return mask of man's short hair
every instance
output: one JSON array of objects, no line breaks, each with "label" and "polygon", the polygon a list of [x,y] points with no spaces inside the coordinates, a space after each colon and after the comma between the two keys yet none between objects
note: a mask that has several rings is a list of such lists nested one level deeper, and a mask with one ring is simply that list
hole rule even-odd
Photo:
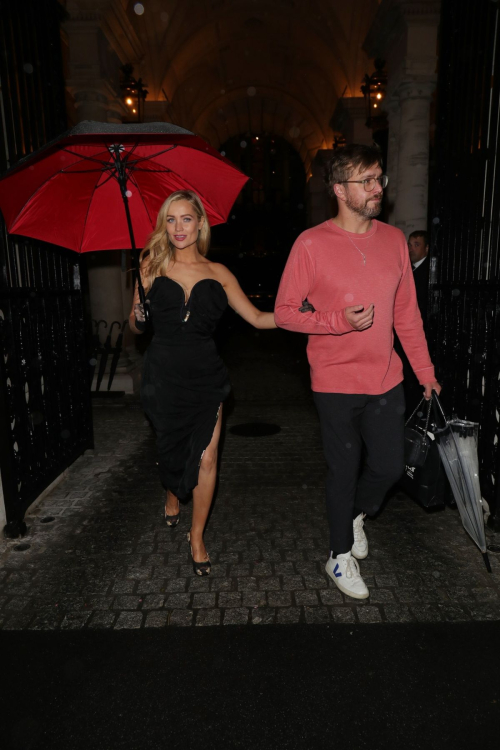
[{"label": "man's short hair", "polygon": [[324,177],[328,192],[330,196],[334,197],[334,185],[350,179],[353,174],[364,170],[376,164],[382,168],[382,155],[380,147],[374,143],[373,145],[349,144],[334,151],[334,154],[326,164]]},{"label": "man's short hair", "polygon": [[429,246],[429,234],[427,231],[423,230],[415,230],[417,231],[413,231],[409,236],[409,239],[422,237],[424,241],[425,246]]}]

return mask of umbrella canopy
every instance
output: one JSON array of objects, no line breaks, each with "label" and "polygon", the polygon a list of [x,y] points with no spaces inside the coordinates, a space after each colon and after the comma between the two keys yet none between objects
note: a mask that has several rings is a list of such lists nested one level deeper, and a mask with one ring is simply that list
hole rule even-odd
[{"label": "umbrella canopy", "polygon": [[[0,179],[0,206],[9,232],[57,244],[81,253],[99,250],[125,249],[144,246],[155,225],[158,210],[168,195],[177,190],[186,189],[195,191],[201,197],[211,225],[225,222],[238,194],[248,178],[204,141],[189,131],[167,123],[126,124],[121,125],[84,121],[41,149],[21,160]],[[124,205],[128,203],[130,213],[128,222]]]},{"label": "umbrella canopy", "polygon": [[482,552],[487,569],[492,572],[487,553],[484,520],[479,477],[479,466],[477,448],[478,424],[460,419],[447,420],[436,394],[434,398],[445,422],[445,427],[436,430],[435,436],[442,463],[451,486],[464,528]]}]

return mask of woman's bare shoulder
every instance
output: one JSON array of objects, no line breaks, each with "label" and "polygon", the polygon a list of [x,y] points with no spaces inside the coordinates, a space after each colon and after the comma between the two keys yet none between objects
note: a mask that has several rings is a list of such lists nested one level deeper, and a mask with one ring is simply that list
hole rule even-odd
[{"label": "woman's bare shoulder", "polygon": [[214,277],[223,285],[230,283],[235,277],[228,268],[224,265],[220,263],[210,261],[210,270]]}]

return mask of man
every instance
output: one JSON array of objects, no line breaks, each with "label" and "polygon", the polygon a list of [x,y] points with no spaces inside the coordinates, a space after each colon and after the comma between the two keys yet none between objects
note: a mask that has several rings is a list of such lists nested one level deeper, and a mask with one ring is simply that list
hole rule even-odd
[{"label": "man", "polygon": [[415,284],[418,304],[425,327],[427,316],[427,307],[429,276],[429,260],[428,256],[429,250],[429,242],[428,233],[422,230],[418,230],[411,233],[408,240],[408,249],[413,271],[413,276]]},{"label": "man", "polygon": [[337,198],[339,209],[336,217],[302,233],[294,244],[281,281],[275,308],[275,321],[280,328],[309,333],[307,349],[315,402],[319,413],[324,451],[328,466],[326,494],[330,536],[330,555],[325,570],[342,592],[356,599],[365,599],[369,594],[356,561],[368,555],[368,542],[363,528],[365,515],[373,515],[378,511],[389,488],[397,481],[403,470],[404,403],[401,361],[393,349],[393,325],[428,399],[433,390],[440,391],[426,345],[405,238],[400,230],[377,221],[387,179],[382,173],[379,147],[352,144],[336,151],[327,166],[327,183],[330,194]]}]

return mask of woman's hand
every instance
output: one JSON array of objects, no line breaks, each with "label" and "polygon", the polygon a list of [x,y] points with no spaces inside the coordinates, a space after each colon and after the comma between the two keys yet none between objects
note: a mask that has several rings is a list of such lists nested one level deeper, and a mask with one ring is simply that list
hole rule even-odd
[{"label": "woman's hand", "polygon": [[136,325],[141,323],[145,323],[146,321],[144,309],[144,305],[141,303],[134,305],[134,313],[136,321]]}]

